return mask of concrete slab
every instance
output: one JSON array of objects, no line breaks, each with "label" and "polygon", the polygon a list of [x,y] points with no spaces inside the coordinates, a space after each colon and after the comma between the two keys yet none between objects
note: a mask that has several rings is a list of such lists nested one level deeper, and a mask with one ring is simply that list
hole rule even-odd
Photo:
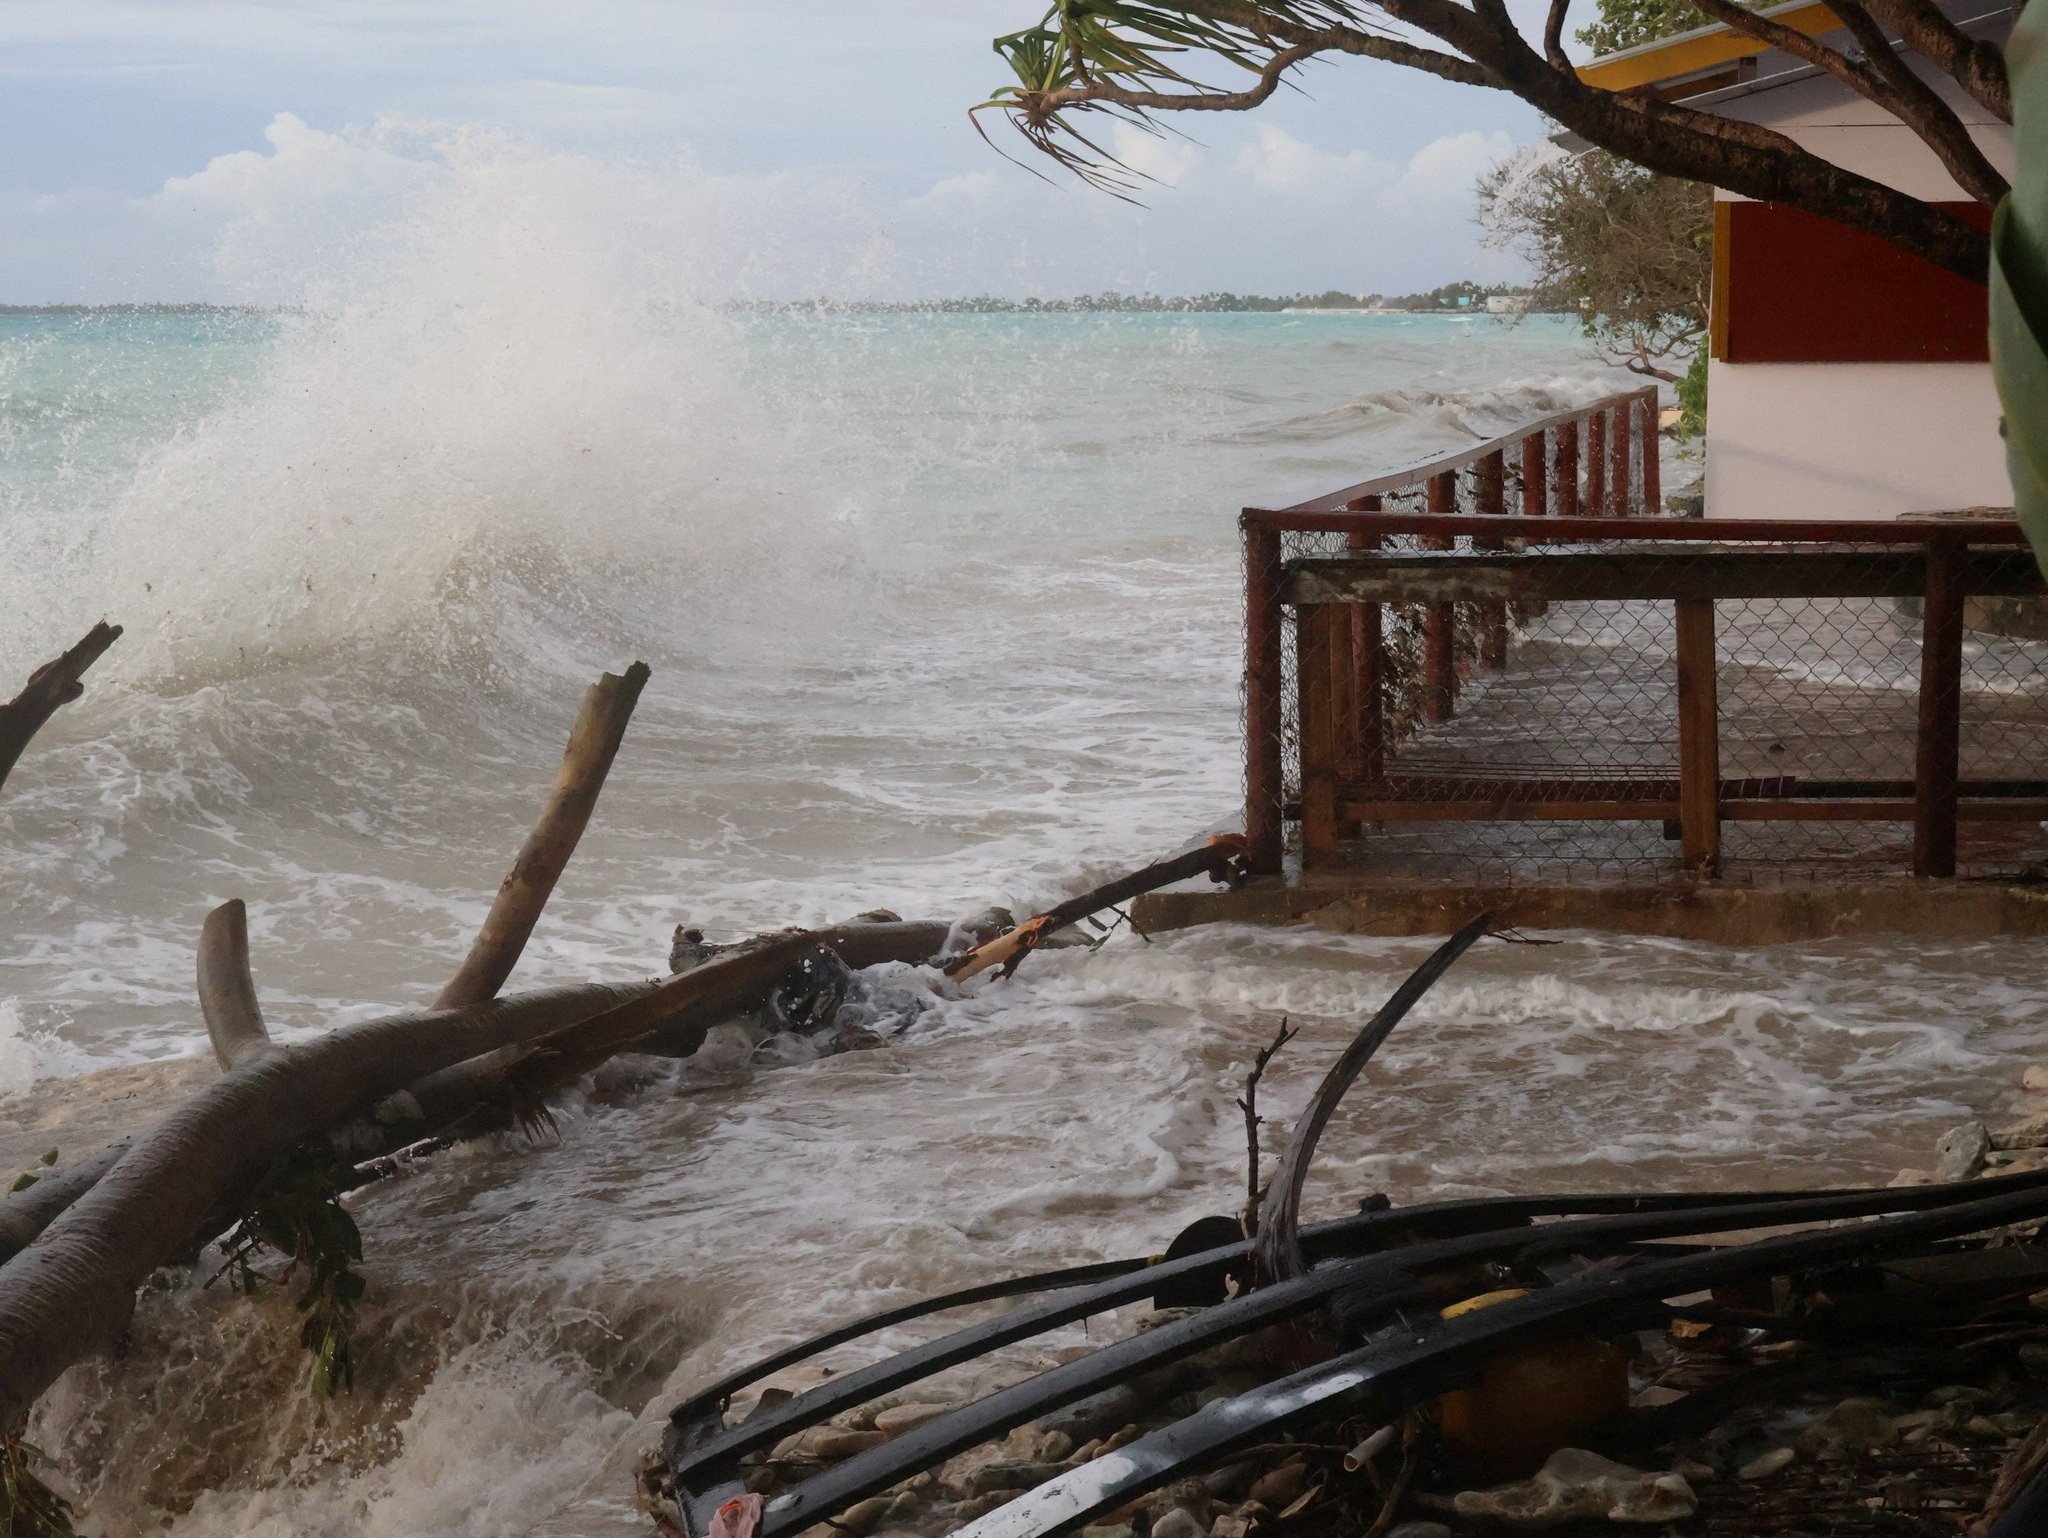
[{"label": "concrete slab", "polygon": [[1140,933],[1155,934],[1205,923],[1300,924],[1332,931],[1391,936],[1449,933],[1490,907],[1503,925],[1532,930],[1587,929],[1746,945],[1889,933],[1955,938],[2048,934],[2048,886],[1971,880],[1937,881],[1904,877],[1859,882],[1743,886],[1712,883],[1604,884],[1478,883],[1332,873],[1297,879],[1265,878],[1233,890],[1168,892],[1143,895],[1131,906],[1132,924]]}]

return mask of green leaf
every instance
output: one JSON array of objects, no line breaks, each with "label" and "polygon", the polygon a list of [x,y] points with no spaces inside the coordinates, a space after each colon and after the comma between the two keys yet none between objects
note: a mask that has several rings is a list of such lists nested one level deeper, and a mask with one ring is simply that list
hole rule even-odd
[{"label": "green leaf", "polygon": [[2016,169],[2012,190],[1994,216],[1989,304],[1992,367],[2004,415],[2002,425],[2017,514],[2044,569],[2048,571],[2048,238],[2048,100],[2048,8],[2034,7],[2022,13],[2005,49],[2013,91]]}]

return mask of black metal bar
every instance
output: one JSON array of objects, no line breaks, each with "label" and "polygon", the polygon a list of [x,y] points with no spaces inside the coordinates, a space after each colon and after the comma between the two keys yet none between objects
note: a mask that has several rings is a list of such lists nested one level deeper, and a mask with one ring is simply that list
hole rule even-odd
[{"label": "black metal bar", "polygon": [[[2048,1171],[1947,1186],[1735,1197],[1698,1193],[1648,1200],[1664,1204],[1650,1209],[1507,1230],[1489,1230],[1386,1251],[1341,1265],[1326,1265],[1290,1284],[1276,1306],[1257,1302],[1281,1289],[1264,1289],[1079,1359],[943,1416],[771,1498],[764,1513],[762,1538],[784,1538],[965,1448],[972,1447],[1056,1407],[1272,1322],[1269,1307],[1282,1307],[1290,1317],[1341,1291],[1357,1290],[1389,1306],[1409,1296],[1421,1270],[1565,1244],[1614,1246],[1634,1241],[1951,1206],[1990,1192],[2036,1193],[2048,1207]],[[724,1484],[741,1456],[848,1406],[832,1399],[844,1379],[803,1396],[814,1413],[763,1416],[694,1454],[670,1458],[675,1491],[693,1533],[704,1534],[713,1510],[735,1490]],[[851,1399],[856,1404],[909,1380],[894,1373],[878,1373],[889,1381]],[[739,1436],[771,1417],[778,1422],[771,1434],[765,1429],[734,1452]],[[980,1352],[946,1352],[946,1366]],[[897,1359],[900,1363],[933,1351],[927,1346]],[[792,1412],[799,1399],[777,1408]]]},{"label": "black metal bar", "polygon": [[[1054,1538],[1167,1483],[1191,1467],[1205,1466],[1308,1423],[1361,1412],[1389,1414],[1453,1386],[1507,1347],[1638,1306],[1748,1276],[1784,1274],[1807,1267],[1909,1252],[1936,1240],[2048,1215],[2048,1188],[2038,1187],[1878,1222],[1772,1239],[1575,1279],[1464,1316],[1431,1331],[1413,1329],[1202,1409],[1109,1455],[1068,1471],[960,1529],[954,1538]],[[763,1531],[771,1538],[785,1530],[771,1523]]]}]

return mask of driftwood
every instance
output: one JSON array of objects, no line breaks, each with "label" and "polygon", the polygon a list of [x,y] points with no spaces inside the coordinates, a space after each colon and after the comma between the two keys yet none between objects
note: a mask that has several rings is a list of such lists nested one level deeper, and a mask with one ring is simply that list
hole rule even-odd
[{"label": "driftwood", "polygon": [[621,993],[593,986],[556,990],[449,1011],[412,1011],[348,1025],[310,1043],[256,1050],[137,1139],[97,1182],[0,1270],[0,1424],[13,1424],[64,1369],[108,1340],[127,1319],[137,1286],[220,1212],[232,1209],[278,1157],[307,1137],[326,1130],[430,1073],[579,1017]]},{"label": "driftwood", "polygon": [[554,784],[535,825],[515,859],[464,962],[434,1001],[437,1009],[454,1008],[495,997],[513,969],[545,905],[587,825],[640,694],[651,673],[645,663],[635,662],[622,675],[604,674],[586,693]]},{"label": "driftwood", "polygon": [[203,925],[197,955],[197,991],[216,1059],[225,1071],[239,1066],[272,1046],[256,996],[249,961],[246,906],[241,899],[233,899],[210,912]]},{"label": "driftwood", "polygon": [[60,656],[34,670],[17,697],[0,707],[0,787],[4,783],[29,741],[62,705],[76,700],[83,694],[82,674],[122,635],[122,627],[102,621]]},{"label": "driftwood", "polygon": [[37,1178],[33,1185],[0,1196],[0,1265],[4,1263],[32,1242],[59,1215],[94,1186],[127,1150],[131,1139],[121,1139],[86,1158]]},{"label": "driftwood", "polygon": [[1024,955],[1055,933],[1101,911],[1116,907],[1142,894],[1199,875],[1233,883],[1243,877],[1245,846],[1241,836],[1225,834],[1211,839],[1207,845],[1153,865],[1071,899],[956,957],[944,969],[958,981],[999,966],[1004,977],[1013,973]]}]

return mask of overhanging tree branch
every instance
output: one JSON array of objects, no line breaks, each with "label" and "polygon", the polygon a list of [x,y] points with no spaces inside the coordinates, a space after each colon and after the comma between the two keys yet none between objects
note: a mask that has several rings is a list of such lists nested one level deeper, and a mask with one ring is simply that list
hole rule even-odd
[{"label": "overhanging tree branch", "polygon": [[[1621,95],[1585,84],[1563,53],[1562,34],[1570,0],[1551,0],[1539,54],[1522,36],[1501,0],[1117,0],[1117,4],[1055,6],[1037,27],[996,41],[1018,78],[974,110],[1007,112],[1033,145],[1094,182],[1122,186],[1120,165],[1076,129],[1074,115],[1096,109],[1142,127],[1157,128],[1156,114],[1183,111],[1247,111],[1264,104],[1292,68],[1314,57],[1345,54],[1396,63],[1461,83],[1512,92],[1595,146],[1661,173],[1712,184],[1745,196],[1791,204],[1864,231],[1950,271],[1982,283],[1988,267],[1988,236],[1943,209],[1834,164],[1770,129],[1642,95]],[[1860,15],[1862,60],[1724,0],[1703,0],[1704,7],[1729,26],[1824,70],[1899,119],[1928,144],[1972,197],[1993,201],[2005,186],[1949,103],[1915,74],[1868,15]],[[1905,44],[1953,76],[1973,97],[1998,101],[2003,73],[1971,39],[1944,23],[1897,28]],[[1250,86],[1234,90],[1199,79],[1194,61],[1203,57],[1255,76]],[[1893,19],[1894,5],[1870,0],[1870,12]]]}]

